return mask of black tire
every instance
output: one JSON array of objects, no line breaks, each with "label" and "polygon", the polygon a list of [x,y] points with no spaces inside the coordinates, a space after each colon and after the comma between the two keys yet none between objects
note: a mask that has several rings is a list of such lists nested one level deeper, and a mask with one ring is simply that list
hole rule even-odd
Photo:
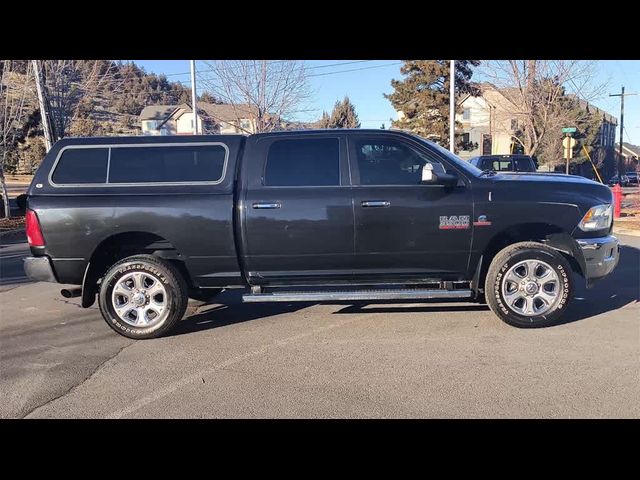
[{"label": "black tire", "polygon": [[[160,337],[170,331],[183,317],[187,307],[188,297],[188,290],[186,282],[179,270],[169,262],[158,258],[152,255],[135,255],[126,258],[113,265],[107,272],[102,280],[98,297],[100,310],[107,324],[116,332],[126,337],[136,339],[147,339]],[[126,322],[117,315],[112,300],[112,293],[119,279],[126,275],[135,272],[147,273],[160,281],[167,294],[165,300],[164,308],[168,309],[168,313],[164,319],[148,327],[137,327]]]},{"label": "black tire", "polygon": [[[485,282],[485,297],[490,308],[501,320],[513,326],[523,328],[534,328],[551,326],[557,323],[567,308],[573,296],[573,280],[569,263],[561,253],[541,243],[535,242],[521,242],[509,246],[500,251],[494,258],[488,270]],[[506,277],[512,267],[518,268],[517,264],[526,260],[542,261],[554,271],[558,280],[556,299],[552,302],[544,303],[540,300],[531,300],[535,306],[537,301],[541,308],[547,308],[540,314],[523,315],[515,311],[518,307],[518,301],[523,305],[529,295],[524,291],[525,285],[522,285],[522,293],[516,294],[523,298],[514,302],[512,307],[507,302],[503,293],[504,282],[508,282],[508,287],[512,287],[515,282],[509,281]],[[538,291],[546,286],[538,287]],[[540,271],[546,271],[543,266]],[[527,266],[524,270],[528,272]],[[531,276],[535,277],[536,273]]]}]

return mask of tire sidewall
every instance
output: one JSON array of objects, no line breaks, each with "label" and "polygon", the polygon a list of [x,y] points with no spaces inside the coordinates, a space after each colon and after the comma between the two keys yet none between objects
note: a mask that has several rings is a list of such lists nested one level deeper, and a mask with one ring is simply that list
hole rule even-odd
[{"label": "tire sidewall", "polygon": [[[175,287],[168,277],[165,269],[160,266],[150,263],[138,260],[134,260],[114,266],[105,276],[101,285],[99,297],[100,307],[103,315],[108,324],[120,334],[133,338],[140,338],[159,335],[163,328],[173,323],[172,318],[176,313],[176,301],[178,294]],[[125,275],[137,271],[151,274],[161,281],[167,292],[167,306],[169,313],[163,321],[150,327],[140,328],[135,327],[121,320],[115,312],[112,303],[112,293],[115,286],[119,280]]]},{"label": "tire sidewall", "polygon": [[[568,306],[572,295],[573,284],[568,263],[560,254],[540,249],[527,249],[518,252],[504,260],[498,267],[496,275],[491,284],[491,293],[495,301],[498,314],[509,323],[518,326],[529,327],[546,326],[554,322],[564,313]],[[540,260],[550,265],[559,277],[561,294],[560,298],[553,307],[542,315],[532,316],[519,315],[507,306],[502,293],[502,284],[504,276],[512,266],[524,260]]]}]

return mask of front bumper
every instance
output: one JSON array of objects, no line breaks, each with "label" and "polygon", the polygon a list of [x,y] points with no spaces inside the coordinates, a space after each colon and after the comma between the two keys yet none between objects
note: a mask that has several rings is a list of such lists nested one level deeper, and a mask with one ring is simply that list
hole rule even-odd
[{"label": "front bumper", "polygon": [[26,257],[24,260],[24,269],[27,277],[35,281],[53,282],[58,283],[52,267],[50,259],[44,255],[40,257]]},{"label": "front bumper", "polygon": [[602,278],[610,274],[618,264],[620,254],[619,243],[618,239],[614,235],[605,237],[586,239],[577,239],[578,245],[582,251],[585,261],[585,268],[584,274],[588,285],[594,281]]}]

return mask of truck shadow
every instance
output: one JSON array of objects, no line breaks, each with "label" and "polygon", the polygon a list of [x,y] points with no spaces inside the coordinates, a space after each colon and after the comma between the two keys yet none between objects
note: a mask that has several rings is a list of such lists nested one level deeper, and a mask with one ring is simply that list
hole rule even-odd
[{"label": "truck shadow", "polygon": [[196,313],[184,318],[167,336],[175,336],[222,327],[230,325],[298,311],[313,305],[309,302],[248,304],[242,303],[243,290],[237,289],[224,291],[209,305],[205,303],[200,306],[203,311]]},{"label": "truck shadow", "polygon": [[621,248],[619,264],[609,276],[598,282],[590,289],[585,288],[583,278],[578,278],[574,294],[574,298],[563,319],[558,325],[566,324],[585,319],[622,308],[630,304],[640,302],[640,249],[622,244]]},{"label": "truck shadow", "polygon": [[[573,302],[558,325],[566,324],[589,318],[621,308],[640,301],[640,249],[622,245],[619,265],[610,276],[595,284],[591,289],[587,290],[581,277],[577,276]],[[239,290],[229,290],[224,292],[208,307],[205,303],[201,307],[203,311],[186,317],[168,336],[191,333],[293,312],[307,308],[317,303],[309,302],[243,304],[241,298],[243,292]],[[388,301],[368,302],[331,302],[332,305],[345,305],[333,314],[387,313],[392,314],[412,313],[489,312],[488,305],[449,301],[444,305],[436,301],[412,302],[408,306],[406,301]]]}]

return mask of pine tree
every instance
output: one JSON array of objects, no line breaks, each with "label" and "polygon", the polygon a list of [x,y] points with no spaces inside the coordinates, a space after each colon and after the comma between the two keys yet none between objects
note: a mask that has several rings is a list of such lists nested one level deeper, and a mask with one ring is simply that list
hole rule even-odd
[{"label": "pine tree", "polygon": [[[401,80],[392,80],[391,84],[394,89],[394,93],[384,95],[391,103],[396,111],[402,112],[401,118],[392,122],[393,127],[411,131],[426,138],[434,139],[444,147],[449,147],[449,60],[405,60],[400,72],[405,78]],[[456,60],[455,90],[458,98],[465,94],[478,94],[478,89],[470,80],[473,72],[472,68],[480,64],[478,60]],[[469,149],[470,145],[462,144],[462,131],[457,133],[456,146],[460,149]],[[457,107],[456,112],[461,114],[461,108]]]},{"label": "pine tree", "polygon": [[198,100],[198,101],[206,103],[217,104],[221,104],[224,102],[211,93],[207,91],[204,91],[200,96]]},{"label": "pine tree", "polygon": [[318,128],[324,129],[329,128],[330,122],[330,117],[326,111],[323,111],[322,116],[318,123]]},{"label": "pine tree", "polygon": [[354,106],[346,95],[343,100],[336,102],[328,123],[327,128],[360,128],[360,123]]}]

